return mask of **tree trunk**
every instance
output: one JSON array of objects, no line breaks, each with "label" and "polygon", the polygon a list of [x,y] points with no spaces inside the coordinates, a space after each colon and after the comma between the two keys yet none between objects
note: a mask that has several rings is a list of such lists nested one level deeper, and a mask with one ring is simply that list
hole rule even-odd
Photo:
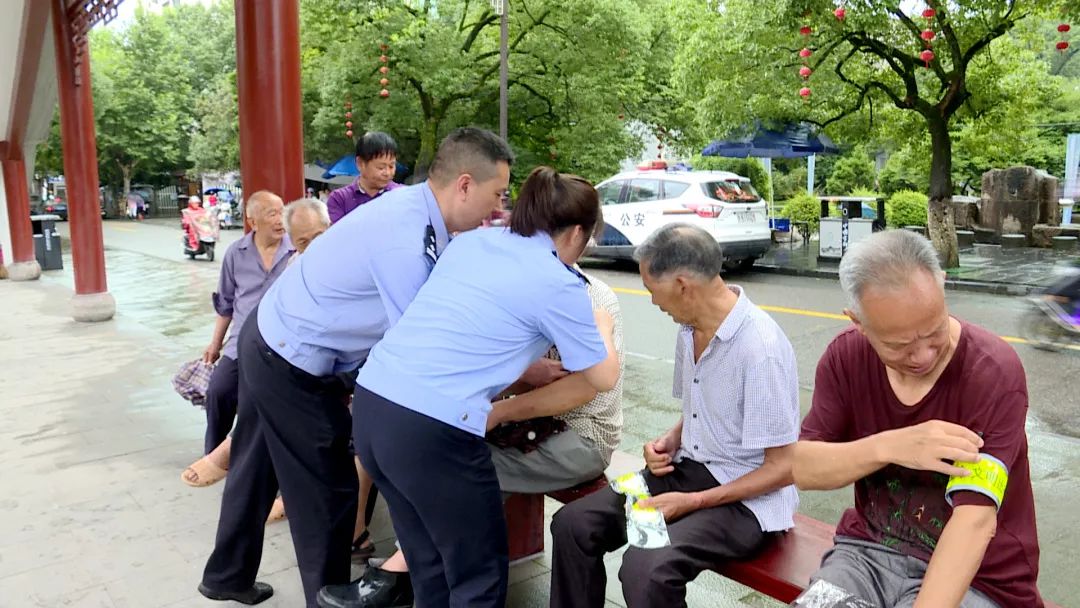
[{"label": "tree trunk", "polygon": [[440,120],[434,117],[426,117],[420,131],[420,148],[417,157],[413,178],[417,182],[426,179],[428,175],[428,170],[434,158],[438,144],[438,131]]},{"label": "tree trunk", "polygon": [[930,173],[928,212],[928,233],[944,269],[959,267],[958,247],[951,199],[953,187],[951,175],[951,139],[947,122],[939,117],[928,117],[927,122],[931,134],[932,158]]},{"label": "tree trunk", "polygon": [[123,194],[125,198],[130,192],[132,170],[132,166],[118,163],[119,166],[122,173],[123,181]]}]

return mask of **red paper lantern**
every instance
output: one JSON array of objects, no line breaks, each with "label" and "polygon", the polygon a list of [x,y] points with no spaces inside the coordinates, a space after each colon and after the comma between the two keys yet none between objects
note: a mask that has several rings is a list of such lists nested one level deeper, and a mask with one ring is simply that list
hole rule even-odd
[{"label": "red paper lantern", "polygon": [[812,73],[812,69],[807,66],[802,66],[799,71],[799,75],[804,79],[808,79]]},{"label": "red paper lantern", "polygon": [[383,98],[387,98],[390,96],[390,92],[386,89],[384,87],[379,93],[379,95]]},{"label": "red paper lantern", "polygon": [[936,35],[934,31],[928,29],[923,31],[922,31],[920,35],[923,40],[929,42],[933,40]]},{"label": "red paper lantern", "polygon": [[346,132],[346,136],[351,138],[353,135],[354,134],[352,130],[347,130]]},{"label": "red paper lantern", "polygon": [[389,47],[385,43],[380,45],[380,50],[384,52],[388,50]]},{"label": "red paper lantern", "polygon": [[345,114],[345,118],[350,119],[352,118],[352,113],[351,111],[347,111]]},{"label": "red paper lantern", "polygon": [[808,48],[804,48],[799,52],[799,56],[803,58],[808,58],[812,55],[812,51]]},{"label": "red paper lantern", "polygon": [[1069,24],[1061,24],[1057,26],[1057,31],[1061,33],[1065,33],[1069,32],[1071,28]]},{"label": "red paper lantern", "polygon": [[380,55],[379,60],[380,62],[385,63],[388,61],[388,57],[384,54],[385,55]]},{"label": "red paper lantern", "polygon": [[379,82],[383,87],[387,86],[389,84],[389,80],[386,78],[382,78]]},{"label": "red paper lantern", "polygon": [[842,21],[846,18],[846,13],[845,9],[841,7],[834,10],[834,15],[838,20]]},{"label": "red paper lantern", "polygon": [[804,27],[800,28],[799,33],[804,36],[809,36],[812,32],[812,28],[809,26],[802,26]]},{"label": "red paper lantern", "polygon": [[804,87],[799,90],[799,95],[805,99],[810,97],[811,95],[811,89],[808,87]]},{"label": "red paper lantern", "polygon": [[922,17],[925,19],[933,19],[936,15],[936,11],[931,8],[926,8],[922,13]]},{"label": "red paper lantern", "polygon": [[383,74],[387,74],[389,72],[389,68],[386,66],[382,66],[379,68],[379,72]]},{"label": "red paper lantern", "polygon": [[1063,52],[1069,48],[1069,42],[1065,41],[1061,41],[1056,44],[1056,49],[1062,52]]},{"label": "red paper lantern", "polygon": [[353,123],[351,121],[347,121],[345,124],[345,126],[349,129],[351,129],[353,127]]},{"label": "red paper lantern", "polygon": [[928,68],[930,63],[935,57],[934,53],[930,49],[926,49],[921,52],[919,56],[923,60]]}]

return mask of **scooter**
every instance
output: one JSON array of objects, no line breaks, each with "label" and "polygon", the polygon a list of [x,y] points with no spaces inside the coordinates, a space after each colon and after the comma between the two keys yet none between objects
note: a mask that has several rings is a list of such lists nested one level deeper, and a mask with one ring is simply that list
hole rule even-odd
[{"label": "scooter", "polygon": [[1043,292],[1029,297],[1030,308],[1022,320],[1022,334],[1035,348],[1055,352],[1080,345],[1080,305],[1076,301],[1075,291],[1080,280],[1080,269],[1073,268],[1064,273],[1066,277]]},{"label": "scooter", "polygon": [[[208,213],[192,217],[182,222],[184,233],[182,237],[184,254],[193,260],[199,255],[205,255],[208,261],[213,261],[215,256],[215,245],[219,237],[219,230],[217,220],[213,215]],[[195,248],[191,247],[189,236],[191,229],[197,235]]]},{"label": "scooter", "polygon": [[217,220],[220,227],[227,230],[236,227],[236,223],[234,220],[232,206],[229,201],[219,199],[216,209]]}]

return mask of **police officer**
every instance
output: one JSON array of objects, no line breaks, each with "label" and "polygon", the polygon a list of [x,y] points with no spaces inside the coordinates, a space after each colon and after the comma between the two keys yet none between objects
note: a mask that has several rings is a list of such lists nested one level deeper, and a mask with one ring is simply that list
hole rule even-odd
[{"label": "police officer", "polygon": [[[503,607],[506,598],[508,541],[499,484],[485,437],[492,398],[520,377],[529,365],[556,345],[566,369],[574,373],[557,382],[586,383],[599,392],[614,388],[620,373],[618,355],[612,343],[610,314],[592,309],[584,277],[572,268],[601,221],[598,194],[587,181],[540,167],[524,183],[508,229],[488,228],[461,235],[451,244],[403,317],[373,350],[358,378],[354,402],[354,438],[358,457],[387,500],[397,536],[409,566],[416,603],[421,606]],[[367,584],[329,587],[319,593],[320,606],[363,606]]]},{"label": "police officer", "polygon": [[423,283],[452,234],[473,229],[504,203],[513,155],[504,141],[486,130],[467,128],[454,131],[440,144],[427,182],[390,192],[346,216],[323,235],[275,282],[240,334],[240,410],[233,440],[232,461],[223,497],[215,548],[207,563],[199,590],[206,598],[256,604],[272,596],[271,586],[254,580],[261,560],[264,523],[279,487],[289,511],[290,526],[307,604],[315,607],[315,597],[321,586],[349,581],[350,547],[357,506],[357,476],[348,445],[350,422],[345,404],[355,372],[387,329],[396,323]]}]

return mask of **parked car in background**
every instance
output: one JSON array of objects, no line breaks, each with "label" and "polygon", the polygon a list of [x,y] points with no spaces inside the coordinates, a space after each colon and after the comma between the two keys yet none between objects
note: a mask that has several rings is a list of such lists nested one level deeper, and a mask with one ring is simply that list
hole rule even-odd
[{"label": "parked car in background", "polygon": [[49,214],[59,216],[63,222],[68,220],[68,206],[66,201],[60,198],[53,198],[55,199],[45,201],[42,206],[42,212],[45,214]]},{"label": "parked car in background", "polygon": [[621,173],[601,182],[597,187],[601,201],[605,227],[602,237],[586,253],[594,258],[631,259],[635,248],[662,226],[672,223],[687,223],[699,226],[710,232],[721,246],[728,268],[748,268],[772,246],[766,204],[754,189],[748,178],[730,172],[671,170],[658,160],[653,168]]}]

